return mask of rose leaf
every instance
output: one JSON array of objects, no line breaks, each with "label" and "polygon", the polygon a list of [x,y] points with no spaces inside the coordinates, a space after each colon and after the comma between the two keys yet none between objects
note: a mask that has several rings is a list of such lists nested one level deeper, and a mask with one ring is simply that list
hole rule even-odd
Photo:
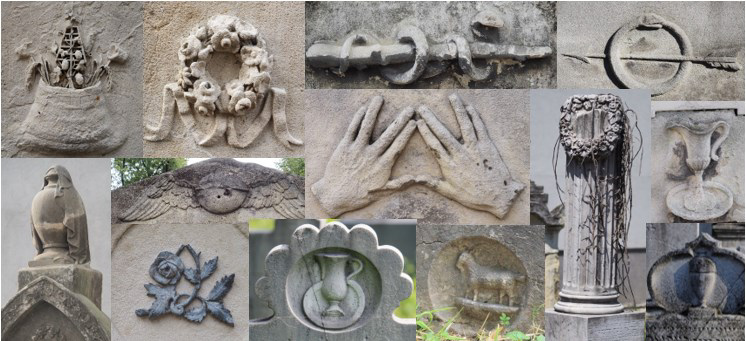
[{"label": "rose leaf", "polygon": [[206,301],[207,309],[213,317],[231,326],[234,326],[234,321],[230,311],[226,308],[225,308],[223,304],[219,302]]},{"label": "rose leaf", "polygon": [[197,273],[197,270],[193,268],[186,268],[184,271],[184,276],[187,280],[193,284],[197,284],[201,281]]},{"label": "rose leaf", "polygon": [[204,263],[203,267],[201,270],[201,279],[205,279],[209,277],[209,276],[213,274],[217,267],[218,257],[216,257]]},{"label": "rose leaf", "polygon": [[217,282],[214,287],[210,292],[207,298],[208,301],[220,301],[228,292],[231,288],[234,280],[235,275],[231,274],[230,276],[225,276]]},{"label": "rose leaf", "polygon": [[200,322],[205,318],[206,314],[205,304],[201,304],[200,307],[190,309],[185,312],[184,317],[193,322]]}]

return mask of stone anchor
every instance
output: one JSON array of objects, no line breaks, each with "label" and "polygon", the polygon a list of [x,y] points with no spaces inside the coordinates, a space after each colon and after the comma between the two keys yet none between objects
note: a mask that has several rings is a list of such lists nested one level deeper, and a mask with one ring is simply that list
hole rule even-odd
[{"label": "stone anchor", "polygon": [[[461,70],[475,81],[486,80],[493,72],[493,68],[479,68],[473,63],[473,59],[509,59],[521,62],[530,59],[544,58],[552,54],[552,48],[548,46],[528,46],[499,44],[494,42],[469,42],[462,36],[453,34],[446,42],[431,44],[421,29],[410,25],[406,25],[400,28],[396,36],[397,43],[391,44],[381,44],[378,39],[367,34],[353,32],[340,44],[329,41],[319,41],[310,46],[306,53],[306,59],[311,67],[334,69],[334,73],[343,74],[351,67],[361,69],[371,66],[381,66],[381,73],[387,80],[395,84],[411,84],[421,77],[432,77],[445,70],[444,64],[456,59]],[[480,13],[472,19],[472,30],[477,38],[487,37],[484,32],[498,29],[503,26],[503,22],[495,12],[487,10]],[[403,72],[391,64],[413,63],[411,67]]]},{"label": "stone anchor", "polygon": [[[641,16],[618,29],[611,39],[609,45],[609,54],[578,54],[562,53],[563,56],[579,60],[585,63],[590,63],[590,59],[605,59],[611,64],[611,74],[627,88],[638,89],[651,89],[653,96],[661,95],[675,88],[687,75],[693,63],[703,64],[711,68],[734,72],[742,69],[733,51],[714,51],[706,56],[695,56],[692,45],[685,31],[674,23],[654,13],[649,13]],[[662,30],[667,31],[678,43],[681,54],[665,55],[654,55],[627,53],[625,49],[630,32],[637,30]],[[663,82],[651,85],[643,82],[633,76],[628,70],[625,64],[626,60],[669,62],[677,62],[679,66],[674,76]]]},{"label": "stone anchor", "polygon": [[83,201],[74,186],[69,172],[63,166],[53,166],[46,172],[42,189],[33,199],[31,207],[31,222],[33,243],[37,254],[28,264],[28,268],[20,269],[18,275],[18,293],[10,299],[2,311],[2,339],[7,340],[110,340],[110,320],[101,310],[102,274],[90,267],[87,217]]}]

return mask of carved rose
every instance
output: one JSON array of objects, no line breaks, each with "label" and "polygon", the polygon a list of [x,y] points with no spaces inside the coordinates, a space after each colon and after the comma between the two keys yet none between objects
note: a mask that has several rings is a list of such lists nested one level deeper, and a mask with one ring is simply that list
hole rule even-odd
[{"label": "carved rose", "polygon": [[181,259],[173,253],[166,251],[159,253],[159,254],[151,266],[149,271],[152,278],[158,283],[164,285],[175,285],[180,280],[182,272],[184,271],[184,265]]}]

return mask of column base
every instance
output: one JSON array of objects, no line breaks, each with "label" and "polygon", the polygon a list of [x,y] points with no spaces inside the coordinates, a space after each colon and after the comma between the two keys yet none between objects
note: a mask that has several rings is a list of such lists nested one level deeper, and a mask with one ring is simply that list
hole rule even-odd
[{"label": "column base", "polygon": [[569,340],[578,341],[643,341],[645,328],[644,320],[645,312],[625,312],[616,314],[602,315],[588,315],[568,314],[551,310],[545,310],[545,328],[546,340],[551,341]]},{"label": "column base", "polygon": [[102,273],[88,266],[73,264],[64,264],[39,267],[21,268],[18,273],[18,289],[22,289],[32,282],[41,277],[48,277],[73,292],[85,296],[93,302],[97,308],[101,309],[102,282]]},{"label": "column base", "polygon": [[618,294],[610,295],[600,295],[594,296],[576,295],[562,291],[559,294],[559,300],[554,306],[555,311],[573,314],[598,315],[622,313],[624,309],[623,305],[618,302]]}]

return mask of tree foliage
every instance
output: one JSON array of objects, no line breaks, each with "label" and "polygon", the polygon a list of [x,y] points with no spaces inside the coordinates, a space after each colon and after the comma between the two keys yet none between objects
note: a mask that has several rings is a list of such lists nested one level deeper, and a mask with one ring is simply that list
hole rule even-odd
[{"label": "tree foliage", "polygon": [[115,158],[112,162],[112,188],[124,187],[152,176],[161,174],[184,167],[187,163],[185,158]]},{"label": "tree foliage", "polygon": [[305,160],[302,158],[284,158],[276,164],[283,172],[303,177],[305,176]]}]

